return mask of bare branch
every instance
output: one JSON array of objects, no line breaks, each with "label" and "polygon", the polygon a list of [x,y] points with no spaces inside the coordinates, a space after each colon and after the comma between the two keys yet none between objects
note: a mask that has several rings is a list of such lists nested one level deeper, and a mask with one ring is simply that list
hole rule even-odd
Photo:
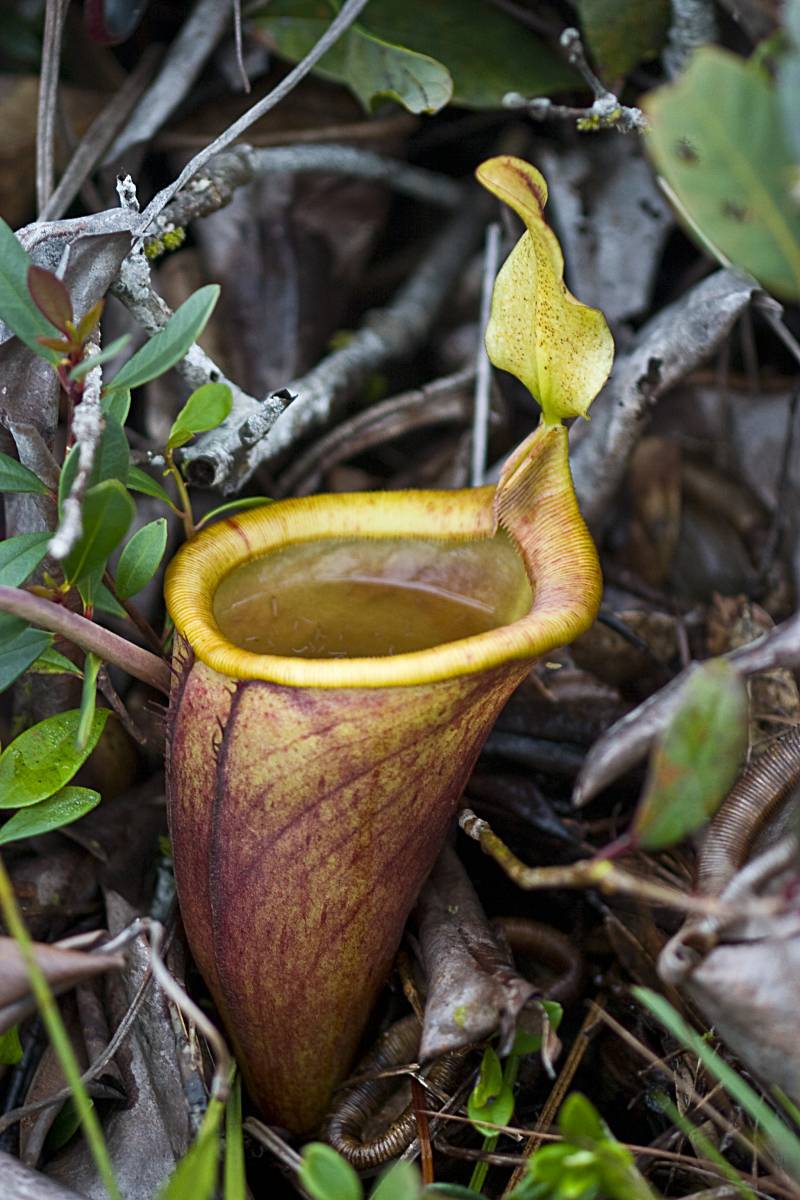
[{"label": "bare branch", "polygon": [[146,242],[152,244],[165,232],[188,224],[191,220],[211,214],[230,203],[236,189],[269,174],[289,174],[322,171],[385,183],[401,193],[418,200],[446,208],[454,208],[463,201],[464,191],[462,185],[446,176],[359,148],[331,143],[261,148],[240,144],[216,156],[202,173],[194,177],[154,220]]},{"label": "bare branch", "polygon": [[221,488],[226,494],[239,490],[259,464],[272,460],[306,434],[327,424],[372,373],[391,361],[405,358],[423,344],[439,311],[480,236],[486,218],[487,206],[478,195],[469,199],[439,237],[389,306],[369,313],[350,342],[327,357],[303,377],[290,383],[287,390],[298,397],[283,412],[275,413],[275,400],[244,407],[235,403],[231,415],[220,428],[198,439],[183,455],[189,482]]},{"label": "bare branch", "polygon": [[150,140],[165,123],[188,93],[229,22],[231,14],[231,8],[219,0],[199,0],[167,51],[157,76],[137,106],[131,123],[117,138],[106,157],[107,163],[120,164],[123,157],[133,146]]},{"label": "bare branch", "polygon": [[171,676],[170,668],[163,659],[62,606],[18,588],[0,586],[0,612],[10,613],[40,628],[59,634],[74,644],[121,668],[164,694],[169,695]]},{"label": "bare branch", "polygon": [[[145,229],[162,211],[166,205],[209,160],[232,143],[253,124],[285,98],[310,71],[355,20],[366,4],[368,0],[346,0],[326,31],[309,53],[281,81],[275,88],[250,108],[220,135],[195,155],[172,183],[153,198],[143,214]],[[211,8],[221,8],[215,0],[211,0]]]},{"label": "bare branch", "polygon": [[47,0],[45,16],[39,86],[36,151],[36,178],[37,208],[41,213],[53,189],[54,182],[55,122],[63,29],[69,0]]}]

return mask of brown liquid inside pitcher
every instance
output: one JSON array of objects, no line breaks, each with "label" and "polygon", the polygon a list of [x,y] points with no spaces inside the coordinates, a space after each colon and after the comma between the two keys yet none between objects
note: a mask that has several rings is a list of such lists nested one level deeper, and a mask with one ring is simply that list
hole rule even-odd
[{"label": "brown liquid inside pitcher", "polygon": [[308,658],[387,656],[422,650],[489,631],[522,617],[532,606],[532,593],[522,562],[509,539],[503,533],[492,538],[460,542],[408,538],[338,539],[295,544],[234,569],[219,585],[214,598],[214,616],[226,639],[253,653]]}]

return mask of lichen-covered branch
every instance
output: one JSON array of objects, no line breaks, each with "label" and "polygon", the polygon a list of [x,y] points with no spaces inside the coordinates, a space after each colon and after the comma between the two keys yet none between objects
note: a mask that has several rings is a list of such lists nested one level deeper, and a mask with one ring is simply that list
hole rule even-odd
[{"label": "lichen-covered branch", "polygon": [[259,148],[240,144],[217,155],[203,172],[193,177],[151,224],[147,245],[153,246],[164,233],[184,226],[196,218],[207,216],[230,203],[237,189],[269,174],[293,174],[320,171],[383,183],[412,198],[444,208],[455,208],[463,198],[463,186],[447,176],[360,148],[346,145],[328,144]]},{"label": "lichen-covered branch", "polygon": [[[102,366],[95,366],[87,374],[80,403],[75,407],[72,419],[72,432],[78,451],[78,467],[69,493],[63,502],[58,526],[48,546],[49,555],[58,561],[66,559],[83,534],[82,504],[104,428],[105,422],[100,402],[102,383]],[[99,350],[99,334],[85,347],[88,354]]]}]

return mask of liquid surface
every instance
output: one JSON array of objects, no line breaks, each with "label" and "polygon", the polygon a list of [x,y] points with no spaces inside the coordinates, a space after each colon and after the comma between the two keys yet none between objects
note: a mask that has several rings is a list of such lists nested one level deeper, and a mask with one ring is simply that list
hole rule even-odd
[{"label": "liquid surface", "polygon": [[503,534],[494,538],[461,543],[416,539],[332,539],[286,547],[234,570],[221,582],[214,599],[214,615],[227,640],[252,653],[309,658],[370,657],[413,652],[482,633],[522,617],[532,605],[531,589],[517,551]]}]

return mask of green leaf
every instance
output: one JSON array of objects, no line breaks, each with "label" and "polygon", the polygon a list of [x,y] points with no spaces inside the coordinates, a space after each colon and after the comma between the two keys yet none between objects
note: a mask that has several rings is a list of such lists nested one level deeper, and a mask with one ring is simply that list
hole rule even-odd
[{"label": "green leaf", "polygon": [[665,42],[669,28],[671,13],[670,0],[576,0],[584,39],[601,74],[612,83],[627,74],[641,62],[657,57]]},{"label": "green leaf", "polygon": [[[563,1007],[555,1001],[537,1001],[523,1012],[520,1016],[520,1021],[525,1024],[518,1024],[513,1045],[512,1053],[518,1055],[537,1053],[541,1049],[545,1033],[545,1023],[555,1032],[559,1027],[563,1014]],[[528,1028],[536,1019],[538,1010],[539,1029]]]},{"label": "green leaf", "polygon": [[474,1091],[470,1096],[467,1109],[469,1117],[477,1131],[486,1137],[493,1137],[498,1131],[492,1127],[481,1122],[490,1122],[494,1125],[502,1126],[508,1124],[513,1115],[514,1107],[514,1099],[512,1089],[504,1084],[499,1092],[484,1104],[477,1104],[474,1100]]},{"label": "green leaf", "polygon": [[[346,84],[368,112],[383,99],[392,99],[413,113],[438,112],[452,98],[453,82],[447,68],[425,53],[420,54],[389,42],[367,29],[363,24],[354,23],[322,58],[314,70],[324,78]],[[325,32],[335,12],[325,0],[276,0],[256,22],[281,55],[293,61],[303,58]]]},{"label": "green leaf", "polygon": [[114,340],[101,350],[94,354],[87,356],[70,371],[68,378],[72,381],[80,380],[94,368],[103,364],[113,358],[124,349],[131,340],[130,335],[126,334]]},{"label": "green leaf", "polygon": [[376,1187],[370,1196],[370,1200],[418,1200],[420,1192],[420,1175],[415,1165],[409,1162],[398,1161],[387,1171],[383,1174]]},{"label": "green leaf", "polygon": [[[477,108],[500,107],[506,93],[514,91],[530,97],[581,85],[559,54],[517,21],[487,0],[421,0],[372,0],[354,28],[338,42],[333,53],[322,58],[322,72],[346,84],[368,105],[375,96],[388,95],[414,111],[433,111],[448,101]],[[323,0],[273,0],[255,23],[268,31],[281,53],[294,60],[305,53],[331,20],[331,5]],[[385,53],[352,52],[351,43],[367,37],[395,52],[387,63]],[[378,77],[370,77],[372,86],[378,89],[365,99],[359,89],[366,90],[362,58],[370,56]],[[411,79],[394,78],[396,68],[411,72]],[[439,69],[436,75],[427,63]],[[452,87],[452,97],[443,93]]]},{"label": "green leaf", "polygon": [[422,1194],[423,1200],[432,1195],[450,1197],[454,1200],[484,1200],[482,1193],[461,1185],[448,1183],[434,1183],[426,1187]]},{"label": "green leaf", "polygon": [[4,453],[0,452],[0,492],[33,493],[31,494],[49,495],[49,490],[33,472],[15,459]]},{"label": "green leaf", "polygon": [[220,1125],[223,1107],[222,1101],[211,1098],[199,1132],[194,1142],[169,1179],[158,1193],[158,1200],[211,1200],[216,1193],[217,1171],[220,1153]]},{"label": "green leaf", "polygon": [[632,990],[634,995],[665,1027],[677,1041],[693,1053],[722,1085],[732,1098],[750,1117],[770,1142],[782,1166],[796,1179],[800,1178],[800,1139],[725,1060],[715,1052],[705,1039],[689,1026],[664,997],[648,989],[636,986]]},{"label": "green leaf", "polygon": [[102,411],[108,417],[113,417],[121,426],[125,425],[130,410],[131,400],[131,394],[129,389],[120,389],[109,392],[104,390],[100,401]]},{"label": "green leaf", "polygon": [[99,804],[101,797],[97,791],[77,786],[66,786],[48,798],[19,811],[0,827],[0,845],[48,833],[72,823],[85,815]]},{"label": "green leaf", "polygon": [[183,445],[198,433],[214,429],[222,423],[230,412],[232,405],[232,397],[231,390],[227,385],[218,383],[207,383],[195,390],[190,396],[174,421],[170,431],[167,443],[167,449],[175,449]]},{"label": "green leaf", "polygon": [[128,618],[128,614],[123,606],[119,602],[99,577],[95,582],[93,588],[93,603],[95,611],[103,612],[117,617],[124,620]]},{"label": "green leaf", "polygon": [[764,286],[783,298],[800,299],[800,208],[790,189],[796,164],[783,135],[779,105],[774,87],[765,75],[731,53],[716,47],[703,47],[693,54],[688,68],[676,82],[649,93],[643,104],[652,128],[644,143],[654,163],[672,190],[695,236],[713,246],[735,265],[753,274]]},{"label": "green leaf", "polygon": [[306,1145],[302,1151],[302,1160],[298,1172],[299,1180],[313,1200],[361,1200],[363,1193],[359,1178],[352,1166],[334,1150],[324,1143],[313,1142]]},{"label": "green leaf", "polygon": [[116,570],[116,593],[122,599],[128,599],[144,588],[156,572],[165,551],[167,539],[167,523],[165,518],[159,518],[142,527],[130,540],[123,549]]},{"label": "green leaf", "polygon": [[0,692],[4,691],[36,661],[52,640],[52,635],[27,626],[11,640],[3,639],[0,643]]},{"label": "green leaf", "polygon": [[503,1071],[498,1055],[491,1047],[487,1047],[484,1052],[478,1078],[471,1096],[479,1107],[488,1103],[494,1097],[499,1094],[503,1086]]},{"label": "green leaf", "polygon": [[163,329],[146,342],[123,366],[111,382],[106,385],[107,390],[134,389],[160,376],[180,362],[204,328],[218,299],[220,289],[218,285],[207,285],[192,294],[173,314]]},{"label": "green leaf", "polygon": [[[117,418],[109,414],[105,419],[105,424],[86,488],[91,488],[107,479],[117,479],[124,485],[127,481],[130,464],[130,450],[124,430]],[[58,499],[59,513],[72,487],[79,465],[79,448],[76,444],[70,450],[65,460],[59,480]]]},{"label": "green leaf", "polygon": [[91,737],[96,713],[96,702],[97,678],[103,660],[93,653],[87,653],[84,662],[84,674],[78,726],[75,739],[75,743],[78,750],[83,750]]},{"label": "green leaf", "polygon": [[140,468],[133,465],[129,469],[128,482],[128,488],[132,491],[152,497],[167,505],[173,510],[175,506],[169,495],[161,484]]},{"label": "green leaf", "polygon": [[21,585],[39,565],[45,557],[47,548],[52,535],[48,533],[30,533],[17,535],[0,543],[0,585],[15,587]]},{"label": "green leaf", "polygon": [[33,264],[28,268],[27,281],[28,290],[34,303],[44,317],[62,333],[68,334],[67,325],[73,321],[72,301],[66,286],[56,275],[42,267]]},{"label": "green leaf", "polygon": [[80,714],[78,709],[65,711],[38,723],[18,736],[0,755],[0,808],[20,808],[35,804],[53,795],[68,783],[96,746],[109,715],[109,709],[97,709],[87,744],[80,751],[75,744]]},{"label": "green leaf", "polygon": [[240,1078],[237,1074],[232,1086],[225,1113],[224,1200],[247,1200],[248,1194],[246,1179],[242,1123],[242,1107]]},{"label": "green leaf", "polygon": [[86,493],[83,504],[83,535],[76,546],[64,562],[64,572],[67,579],[74,584],[104,566],[110,554],[122,539],[131,523],[135,512],[134,503],[122,483],[115,479],[109,479],[89,489]]},{"label": "green leaf", "polygon": [[203,516],[201,520],[196,523],[196,530],[216,519],[229,513],[267,505],[275,502],[271,497],[245,497],[227,502],[211,510]]},{"label": "green leaf", "polygon": [[661,849],[677,843],[705,823],[717,809],[735,780],[746,748],[748,704],[746,686],[732,666],[722,659],[715,659],[697,668],[684,685],[681,706],[653,751],[647,783],[633,820],[631,832],[637,843],[647,850]]},{"label": "green leaf", "polygon": [[83,673],[78,666],[60,652],[50,646],[43,651],[30,668],[30,674],[69,674],[79,678],[83,678]]},{"label": "green leaf", "polygon": [[44,317],[34,303],[28,290],[27,280],[30,258],[6,222],[0,219],[0,317],[18,338],[40,357],[51,363],[59,362],[60,355],[55,351],[42,346],[37,341],[38,336],[54,337],[58,331]]},{"label": "green leaf", "polygon": [[22,1059],[23,1051],[20,1041],[18,1027],[16,1025],[0,1034],[0,1064],[7,1065],[15,1065]]},{"label": "green leaf", "polygon": [[558,1124],[563,1137],[567,1140],[582,1144],[582,1140],[598,1143],[611,1137],[610,1132],[592,1103],[582,1093],[572,1093],[565,1100],[559,1113]]}]

